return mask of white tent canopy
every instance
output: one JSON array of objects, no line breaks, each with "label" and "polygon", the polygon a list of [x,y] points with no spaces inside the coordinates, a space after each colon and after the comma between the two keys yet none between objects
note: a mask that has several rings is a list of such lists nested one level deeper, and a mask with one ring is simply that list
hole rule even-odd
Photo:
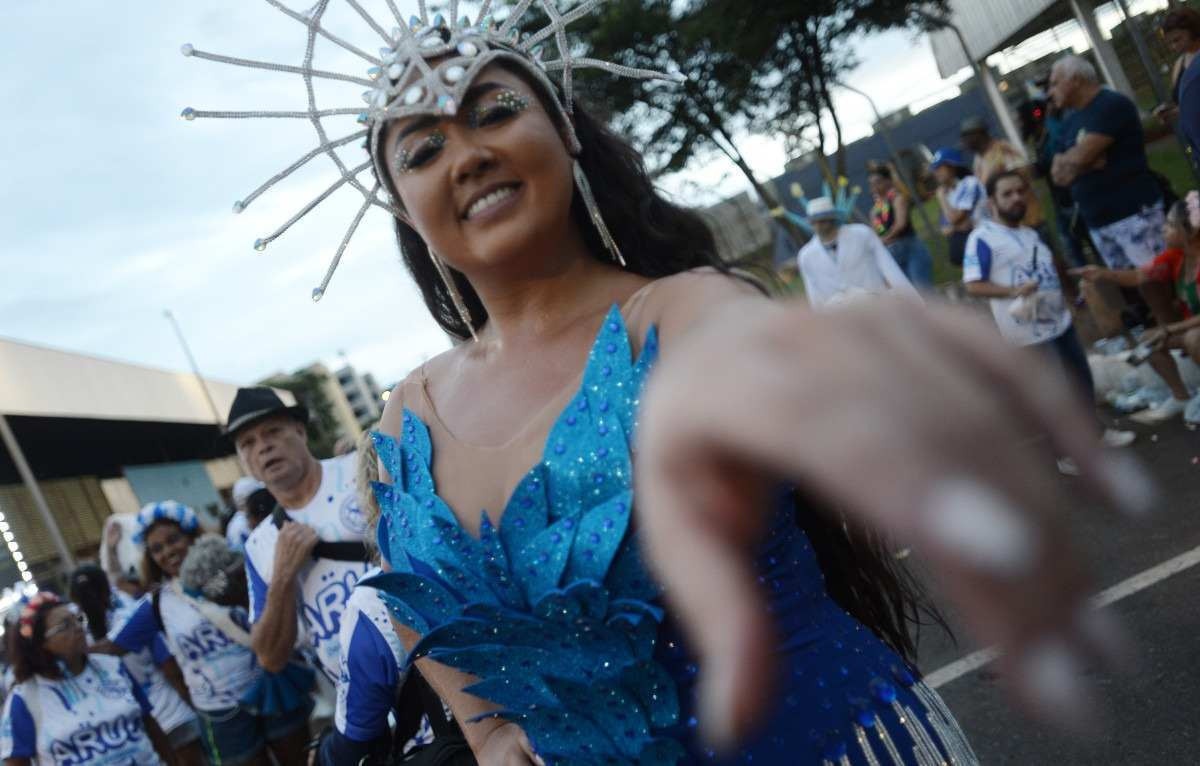
[{"label": "white tent canopy", "polygon": [[[960,31],[973,60],[979,61],[1003,47],[1042,13],[1062,3],[1058,0],[950,0],[950,20]],[[945,78],[971,65],[954,30],[944,29],[929,35],[940,75]]]},{"label": "white tent canopy", "polygon": [[[214,424],[215,419],[198,378],[193,374],[159,369],[53,349],[0,338],[0,415],[61,417],[204,424]],[[238,386],[228,382],[205,379],[205,384],[219,414],[223,417],[230,407]],[[291,393],[280,391],[281,397],[289,404],[294,403]]]}]

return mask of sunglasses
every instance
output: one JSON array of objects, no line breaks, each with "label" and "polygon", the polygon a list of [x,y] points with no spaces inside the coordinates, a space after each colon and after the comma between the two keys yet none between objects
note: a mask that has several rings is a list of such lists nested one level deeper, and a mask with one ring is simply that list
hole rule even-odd
[{"label": "sunglasses", "polygon": [[87,623],[87,619],[84,614],[73,609],[71,615],[67,618],[60,621],[55,625],[47,628],[44,635],[48,639],[71,630],[76,629],[85,630]]}]

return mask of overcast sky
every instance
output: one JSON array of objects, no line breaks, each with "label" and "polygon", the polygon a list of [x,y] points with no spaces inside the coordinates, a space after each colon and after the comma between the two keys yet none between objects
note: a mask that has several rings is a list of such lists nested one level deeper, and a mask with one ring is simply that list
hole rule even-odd
[{"label": "overcast sky", "polygon": [[[154,366],[184,370],[187,362],[162,312],[169,307],[179,320],[205,375],[241,383],[320,360],[335,365],[342,350],[356,366],[388,384],[448,344],[430,319],[400,262],[387,219],[379,210],[368,214],[324,300],[315,305],[309,297],[362,198],[345,189],[261,254],[251,247],[329,183],[331,164],[324,158],[235,217],[230,205],[316,144],[312,126],[303,121],[182,121],[181,108],[303,108],[303,87],[298,77],[238,69],[180,56],[180,44],[237,56],[300,63],[305,30],[264,3],[251,0],[117,3],[79,2],[0,3],[0,139],[4,157],[0,199],[0,336]],[[859,47],[864,64],[849,80],[875,97],[884,111],[945,91],[927,44],[903,32],[870,39]],[[763,180],[781,171],[784,157],[774,142],[751,138],[741,142]],[[716,161],[686,176],[709,187],[742,188],[736,172],[726,163]],[[869,132],[870,113],[860,98],[846,97],[840,107],[854,137]],[[348,85],[328,106],[358,106],[361,86]],[[361,46],[372,51],[380,44],[368,34]]]}]

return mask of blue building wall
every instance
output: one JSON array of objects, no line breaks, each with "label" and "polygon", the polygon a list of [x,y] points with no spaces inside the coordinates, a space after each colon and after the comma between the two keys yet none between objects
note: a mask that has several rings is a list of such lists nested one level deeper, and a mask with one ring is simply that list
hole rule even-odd
[{"label": "blue building wall", "polygon": [[[1001,133],[987,105],[982,90],[977,88],[953,99],[942,102],[918,113],[890,130],[891,139],[898,152],[923,146],[934,152],[940,146],[958,146],[961,122],[968,117],[976,116],[984,118],[990,126],[993,136]],[[850,187],[859,186],[863,191],[855,206],[862,215],[867,215],[872,204],[867,182],[867,164],[872,161],[884,161],[890,159],[886,144],[882,136],[877,133],[844,147]],[[797,213],[803,214],[802,204],[790,194],[792,185],[797,182],[809,198],[819,196],[824,182],[816,162],[796,171],[789,172],[772,180],[777,195],[782,204]],[[798,245],[781,234],[776,241],[775,263],[780,266],[795,257]]]}]

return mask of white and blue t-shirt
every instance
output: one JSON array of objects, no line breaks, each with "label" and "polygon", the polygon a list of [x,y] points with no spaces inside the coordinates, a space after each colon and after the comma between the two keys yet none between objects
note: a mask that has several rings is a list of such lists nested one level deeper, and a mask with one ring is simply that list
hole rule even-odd
[{"label": "white and blue t-shirt", "polygon": [[150,704],[118,657],[92,654],[80,675],[58,679],[35,677],[16,685],[6,700],[0,725],[0,759],[17,758],[36,759],[39,763],[78,766],[158,766],[161,762],[144,727],[142,717],[151,713]]},{"label": "white and blue t-shirt", "polygon": [[1052,251],[1041,240],[1037,232],[1028,227],[1008,227],[994,221],[986,221],[972,231],[967,241],[963,266],[963,281],[967,283],[983,281],[1006,287],[1016,287],[1031,281],[1037,281],[1036,310],[1027,320],[1014,317],[1012,311],[1017,302],[1025,299],[1009,298],[994,298],[989,301],[995,321],[1002,335],[1013,344],[1023,346],[1046,342],[1059,337],[1070,328],[1072,320],[1053,261]]},{"label": "white and blue t-shirt", "polygon": [[986,189],[977,177],[968,175],[958,181],[948,195],[948,201],[953,209],[970,212],[972,222],[976,225],[989,218],[988,202]]},{"label": "white and blue t-shirt", "polygon": [[[122,657],[123,663],[150,703],[152,715],[162,730],[168,733],[180,726],[195,720],[195,713],[170,684],[159,668],[171,655],[161,631],[155,635],[151,645],[135,652],[129,652]],[[138,606],[138,602],[121,592],[114,590],[107,616],[107,623],[110,628],[126,623]]]},{"label": "white and blue t-shirt", "polygon": [[[318,559],[302,568],[299,574],[298,610],[301,641],[311,647],[321,668],[332,683],[337,684],[339,676],[341,620],[353,587],[371,569],[367,563]],[[321,540],[328,542],[363,541],[367,520],[358,505],[355,482],[357,453],[351,453],[321,461],[322,476],[319,490],[306,507],[286,510],[291,520],[313,527]],[[247,575],[250,589],[251,621],[256,624],[264,610],[274,564],[274,550],[279,530],[270,518],[258,525],[246,542],[245,551]]]},{"label": "white and blue t-shirt", "polygon": [[[390,620],[388,611],[375,588],[359,587],[353,590],[342,617],[340,638],[341,652],[335,723],[338,731],[353,740],[367,743],[388,733],[388,715],[395,705],[397,692],[403,680],[402,668],[405,652]],[[377,568],[364,576],[378,574]]]},{"label": "white and blue t-shirt", "polygon": [[[252,650],[227,636],[197,609],[167,584],[160,589],[159,604],[167,648],[180,666],[194,706],[199,710],[210,712],[226,710],[238,704],[241,698],[257,681],[262,671]],[[120,648],[134,652],[153,646],[160,629],[154,613],[153,595],[146,595],[126,621],[110,630],[109,638]],[[226,608],[233,622],[249,630],[248,618],[244,608]]]},{"label": "white and blue t-shirt", "polygon": [[243,552],[245,543],[251,532],[249,520],[244,511],[237,511],[232,516],[226,529],[226,539],[232,551]]}]

